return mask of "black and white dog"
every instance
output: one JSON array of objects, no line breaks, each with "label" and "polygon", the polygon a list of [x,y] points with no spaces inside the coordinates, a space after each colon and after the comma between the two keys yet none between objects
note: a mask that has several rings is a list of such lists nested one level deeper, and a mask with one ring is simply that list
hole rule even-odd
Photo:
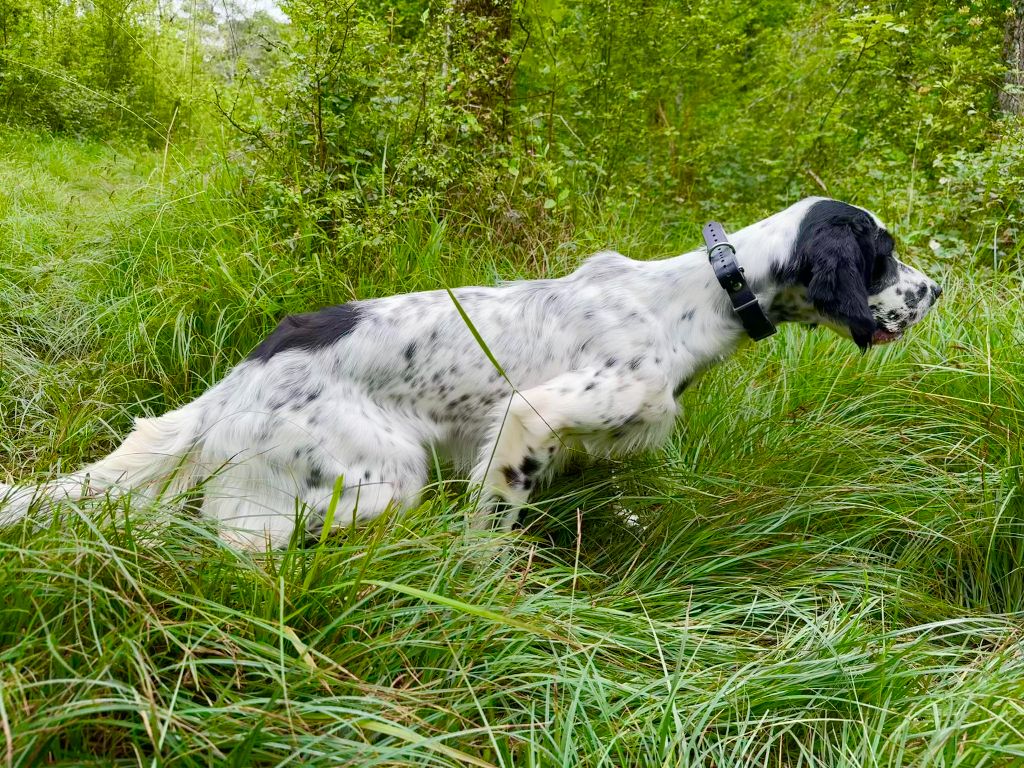
[{"label": "black and white dog", "polygon": [[[677,396],[695,374],[724,358],[744,332],[702,249],[660,261],[635,261],[612,251],[594,254],[569,276],[459,289],[424,292],[355,302],[288,318],[218,384],[194,401],[161,417],[141,419],[116,451],[80,471],[38,488],[0,486],[2,517],[9,523],[25,515],[34,500],[43,510],[54,500],[131,491],[151,495],[182,492],[201,484],[202,513],[221,523],[224,538],[239,546],[257,549],[287,543],[303,505],[310,532],[322,525],[335,493],[335,520],[340,526],[418,504],[433,449],[488,494],[475,523],[510,528],[536,485],[555,472],[570,453],[620,454],[664,443],[678,414]],[[837,201],[812,197],[731,235],[749,286],[773,320],[829,324],[865,350],[872,344],[892,341],[924,316],[941,293],[937,283],[893,257],[893,238],[871,212]],[[491,353],[483,351],[470,323]]]}]

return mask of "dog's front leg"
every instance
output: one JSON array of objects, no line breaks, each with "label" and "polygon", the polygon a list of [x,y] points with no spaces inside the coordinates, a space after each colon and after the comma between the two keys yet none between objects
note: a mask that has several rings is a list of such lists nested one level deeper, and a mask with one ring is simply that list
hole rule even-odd
[{"label": "dog's front leg", "polygon": [[[514,394],[505,416],[494,425],[490,438],[485,445],[472,479],[481,486],[486,501],[496,500],[505,508],[499,525],[508,531],[517,520],[519,512],[563,445],[564,438],[585,437],[607,432],[611,444],[618,432],[633,425],[664,420],[674,415],[676,406],[667,382],[660,374],[633,370],[626,366],[609,365],[565,373],[539,386]],[[472,527],[479,529],[491,527],[495,510],[493,503],[483,503],[476,512]]]}]

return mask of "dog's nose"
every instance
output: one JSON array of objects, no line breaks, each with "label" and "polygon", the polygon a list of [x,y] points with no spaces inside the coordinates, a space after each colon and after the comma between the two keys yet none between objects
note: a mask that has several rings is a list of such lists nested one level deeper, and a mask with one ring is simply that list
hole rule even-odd
[{"label": "dog's nose", "polygon": [[933,302],[937,300],[942,295],[943,291],[942,287],[940,285],[933,283],[930,289]]}]

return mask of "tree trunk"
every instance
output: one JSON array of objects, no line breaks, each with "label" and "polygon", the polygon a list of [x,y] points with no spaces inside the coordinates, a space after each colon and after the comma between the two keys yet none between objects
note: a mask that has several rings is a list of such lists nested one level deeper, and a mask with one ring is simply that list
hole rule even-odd
[{"label": "tree trunk", "polygon": [[1024,114],[1024,0],[1014,0],[1011,7],[1013,14],[1008,16],[1006,24],[1004,42],[1004,59],[1008,68],[1005,78],[1005,86],[999,94],[999,103],[1002,110],[1009,114],[1019,115]]},{"label": "tree trunk", "polygon": [[510,58],[509,43],[512,33],[514,0],[454,0],[453,7],[464,23],[462,43],[472,49],[485,65],[474,86],[471,96],[478,109],[477,117],[491,139],[504,140],[507,128],[512,69],[513,65]]}]

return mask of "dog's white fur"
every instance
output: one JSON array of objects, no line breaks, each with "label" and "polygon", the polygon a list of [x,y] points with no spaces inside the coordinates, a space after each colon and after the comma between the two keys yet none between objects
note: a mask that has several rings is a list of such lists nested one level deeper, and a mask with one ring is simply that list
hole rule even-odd
[{"label": "dog's white fur", "polygon": [[[131,490],[150,495],[182,492],[201,484],[202,514],[220,522],[225,538],[247,549],[283,545],[292,534],[300,506],[308,508],[307,530],[320,527],[337,487],[336,523],[371,519],[393,505],[405,509],[418,504],[432,448],[507,508],[499,523],[509,529],[532,490],[574,450],[591,454],[626,453],[664,443],[677,415],[676,395],[694,375],[726,356],[744,332],[702,249],[661,261],[635,261],[613,252],[596,253],[568,277],[455,289],[458,303],[505,373],[495,369],[446,290],[360,301],[326,313],[289,320],[213,388],[182,408],[158,417],[140,419],[122,445],[104,459],[40,488],[6,488],[6,520],[23,517],[34,499],[43,510],[55,500]],[[781,295],[778,320],[827,321],[843,326],[844,317],[824,316],[801,286],[800,269],[823,272],[828,266],[794,264],[804,221],[817,204],[844,205],[813,197],[730,235],[748,282],[766,309]],[[897,262],[893,278],[869,297],[877,327],[899,332],[922,317],[939,293],[937,286],[923,274]],[[484,503],[475,524],[488,525],[495,507]]]}]

